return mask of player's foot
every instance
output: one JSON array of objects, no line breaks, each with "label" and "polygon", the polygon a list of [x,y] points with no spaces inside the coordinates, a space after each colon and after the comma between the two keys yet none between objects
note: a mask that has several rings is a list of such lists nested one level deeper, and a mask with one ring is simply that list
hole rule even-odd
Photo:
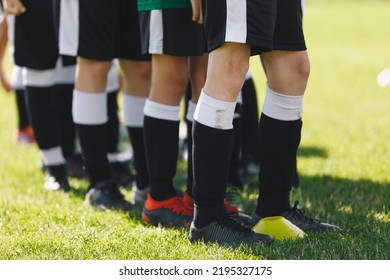
[{"label": "player's foot", "polygon": [[282,212],[282,216],[297,226],[301,229],[306,232],[308,231],[321,232],[331,231],[342,232],[342,229],[335,225],[334,225],[327,223],[322,222],[316,219],[311,218],[306,216],[303,209],[298,209],[298,205],[299,203],[297,200],[294,205],[290,211],[287,211],[283,213]]},{"label": "player's foot", "polygon": [[190,241],[193,242],[199,241],[216,243],[220,245],[234,246],[243,245],[269,244],[273,242],[273,238],[270,236],[253,232],[252,230],[243,226],[238,223],[228,215],[225,215],[221,220],[217,222],[213,222],[205,226],[200,228],[196,228],[193,223],[191,224],[189,236]]},{"label": "player's foot", "polygon": [[181,197],[175,196],[169,199],[162,201],[155,201],[148,193],[144,206],[142,213],[142,221],[145,223],[149,223],[155,225],[160,224],[164,226],[187,227],[189,226],[193,218],[193,211],[187,208],[183,201]]},{"label": "player's foot", "polygon": [[35,143],[35,138],[32,126],[29,125],[21,129],[19,129],[16,131],[16,135],[15,137],[17,142],[21,144],[30,144]]},{"label": "player's foot", "polygon": [[113,180],[106,180],[97,183],[89,189],[86,195],[86,201],[92,206],[100,210],[107,210],[107,209],[127,212],[133,209],[134,205],[125,199],[123,195]]},{"label": "player's foot", "polygon": [[67,176],[66,168],[64,164],[59,164],[61,165],[47,165],[45,169],[45,180],[44,187],[46,190],[57,191],[59,190],[68,191],[70,190],[70,187]]},{"label": "player's foot", "polygon": [[[230,204],[227,200],[224,200],[224,204],[226,211],[227,214],[231,214],[231,218],[235,220],[239,223],[244,226],[250,225],[252,217],[251,216],[240,211],[235,207]],[[194,199],[187,193],[189,192],[185,192],[184,191],[182,201],[183,199],[184,204],[189,211],[194,212]]]},{"label": "player's foot", "polygon": [[[298,203],[300,202],[296,201],[293,207],[288,211],[283,212],[281,215],[286,219],[305,232],[317,232],[317,233],[333,231],[338,232],[344,231],[338,226],[327,223],[322,222],[316,219],[306,216],[303,209],[298,209]],[[251,225],[254,226],[257,222],[261,220],[261,217],[255,213],[252,217]]]}]

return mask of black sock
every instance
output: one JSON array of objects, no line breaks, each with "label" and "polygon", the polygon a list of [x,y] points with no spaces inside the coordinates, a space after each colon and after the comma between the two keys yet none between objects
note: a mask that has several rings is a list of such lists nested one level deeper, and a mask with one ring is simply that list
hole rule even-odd
[{"label": "black sock", "polygon": [[193,145],[192,140],[192,132],[193,122],[186,120],[187,130],[187,147],[188,151],[187,170],[187,192],[192,198],[193,196],[193,179],[194,181],[193,174],[192,149]]},{"label": "black sock", "polygon": [[[241,119],[239,115],[234,117],[233,121],[234,133],[234,144],[231,157],[229,171],[228,184],[237,187],[243,190],[243,186],[241,182],[239,171],[239,161],[240,157],[241,141]],[[235,115],[240,113],[240,105],[238,104],[237,103],[235,111]]]},{"label": "black sock", "polygon": [[51,148],[60,146],[59,134],[59,130],[54,107],[54,96],[53,87],[38,87],[26,86],[26,100],[27,108],[31,122],[34,132],[35,137],[40,150],[46,150]]},{"label": "black sock", "polygon": [[258,130],[259,116],[257,98],[256,91],[253,79],[247,79],[244,84],[242,90],[242,97],[243,101],[241,106],[242,132],[242,153],[245,155],[250,155],[250,157],[259,162],[259,139]]},{"label": "black sock", "polygon": [[17,109],[18,117],[18,128],[21,129],[22,129],[30,125],[30,121],[28,115],[26,107],[25,90],[23,89],[17,89],[19,90],[15,90],[16,100]]},{"label": "black sock", "polygon": [[302,123],[300,119],[295,121],[283,121],[274,119],[262,114],[259,127],[260,131],[260,164],[259,187],[259,195],[256,213],[263,217],[280,215],[283,212],[290,209],[290,205],[289,196],[291,189],[296,166],[296,155],[300,140]]},{"label": "black sock", "polygon": [[193,155],[194,183],[193,192],[195,203],[194,223],[196,227],[202,227],[214,221],[218,221],[225,213],[224,200],[226,193],[227,180],[228,180],[229,165],[234,139],[234,133],[233,129],[226,130],[211,128],[194,121],[193,126]]},{"label": "black sock", "polygon": [[150,182],[150,194],[155,200],[162,201],[175,196],[175,189],[173,184],[173,180],[176,173],[178,154],[178,145],[179,121],[172,121],[159,119],[148,116],[145,116],[144,123],[144,133],[145,149],[148,169]]},{"label": "black sock", "polygon": [[133,148],[134,158],[134,167],[136,171],[136,183],[138,189],[144,189],[149,186],[149,182],[148,171],[146,161],[145,148],[143,136],[143,127],[127,127],[128,132],[131,143]]},{"label": "black sock", "polygon": [[76,124],[76,127],[80,142],[82,153],[84,158],[86,171],[87,171],[90,183],[90,187],[94,187],[96,183],[106,180],[111,179],[109,168],[109,164],[107,158],[106,128],[106,124],[98,125],[88,125]]},{"label": "black sock", "polygon": [[107,112],[108,116],[107,129],[107,149],[108,153],[115,153],[118,151],[119,135],[119,125],[118,108],[117,95],[118,91],[114,91],[107,94]]},{"label": "black sock", "polygon": [[74,154],[76,149],[75,143],[76,139],[76,131],[72,115],[72,102],[74,85],[56,85],[54,89],[55,93],[55,108],[56,116],[58,121],[59,129],[60,140],[63,156],[66,158]]}]

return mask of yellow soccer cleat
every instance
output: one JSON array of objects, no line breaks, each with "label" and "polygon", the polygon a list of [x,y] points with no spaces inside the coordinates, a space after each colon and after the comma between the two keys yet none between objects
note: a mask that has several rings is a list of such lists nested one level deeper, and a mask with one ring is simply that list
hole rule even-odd
[{"label": "yellow soccer cleat", "polygon": [[306,233],[286,219],[281,216],[272,216],[263,218],[258,222],[252,228],[254,232],[268,235],[272,236],[276,240],[288,240],[286,239],[295,240],[305,237]]}]

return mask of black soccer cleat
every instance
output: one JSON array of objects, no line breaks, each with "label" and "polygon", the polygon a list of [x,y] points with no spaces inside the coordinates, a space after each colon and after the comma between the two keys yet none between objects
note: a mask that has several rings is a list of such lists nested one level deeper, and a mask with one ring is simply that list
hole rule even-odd
[{"label": "black soccer cleat", "polygon": [[92,206],[99,210],[111,210],[124,211],[126,212],[131,210],[135,207],[130,201],[125,200],[123,194],[119,190],[119,189],[113,180],[106,180],[97,183],[89,189],[86,195],[86,201]]},{"label": "black soccer cleat", "polygon": [[270,236],[253,232],[252,230],[241,225],[234,220],[228,215],[225,215],[221,220],[217,222],[213,222],[201,228],[196,228],[193,223],[191,224],[189,236],[191,242],[199,241],[216,243],[220,245],[234,246],[245,245],[249,246],[259,244],[270,244],[275,240]]}]

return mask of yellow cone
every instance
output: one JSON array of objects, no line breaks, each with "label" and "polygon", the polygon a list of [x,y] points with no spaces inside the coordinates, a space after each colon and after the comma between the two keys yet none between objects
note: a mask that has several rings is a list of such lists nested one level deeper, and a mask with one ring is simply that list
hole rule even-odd
[{"label": "yellow cone", "polygon": [[294,240],[305,237],[306,233],[286,219],[281,216],[272,216],[261,219],[252,229],[257,233],[266,234],[272,236],[276,240],[284,240],[289,239]]}]

